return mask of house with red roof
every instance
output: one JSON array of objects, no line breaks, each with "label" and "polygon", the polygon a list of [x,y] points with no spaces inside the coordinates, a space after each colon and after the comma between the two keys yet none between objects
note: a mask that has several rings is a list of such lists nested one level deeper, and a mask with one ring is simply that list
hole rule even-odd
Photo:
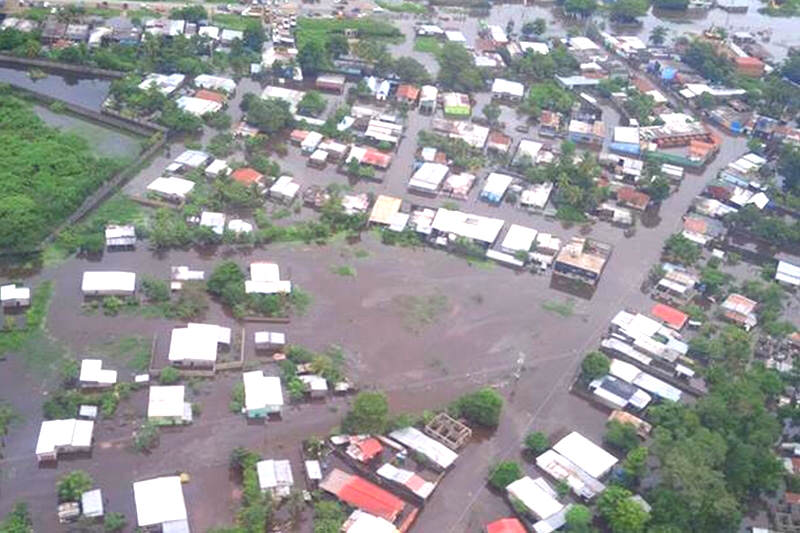
[{"label": "house with red roof", "polygon": [[367,463],[379,455],[383,452],[383,447],[379,441],[373,437],[369,437],[365,438],[361,437],[353,437],[346,451],[347,455],[360,462]]},{"label": "house with red roof", "polygon": [[411,106],[415,105],[419,96],[420,92],[419,88],[413,85],[406,84],[402,84],[397,88],[396,96],[397,100],[401,103],[405,103]]},{"label": "house with red roof", "polygon": [[650,314],[655,318],[674,330],[679,331],[685,326],[689,318],[687,314],[669,305],[658,303],[651,310]]},{"label": "house with red roof", "polygon": [[330,473],[320,484],[320,488],[332,494],[345,504],[392,522],[396,520],[406,506],[405,502],[387,491],[357,475],[353,475],[338,469],[333,469]]},{"label": "house with red roof", "polygon": [[235,170],[231,175],[233,180],[248,186],[252,184],[261,184],[264,175],[252,168],[248,167],[242,167]]},{"label": "house with red roof", "polygon": [[617,200],[619,205],[626,207],[628,207],[642,211],[646,210],[650,202],[650,196],[643,192],[639,191],[633,187],[629,186],[624,186],[617,190]]},{"label": "house with red roof", "polygon": [[222,104],[226,103],[226,95],[222,94],[222,93],[204,89],[200,89],[195,93],[194,97]]},{"label": "house with red roof", "polygon": [[517,518],[504,518],[491,523],[486,526],[486,533],[526,533],[527,531],[522,524]]}]

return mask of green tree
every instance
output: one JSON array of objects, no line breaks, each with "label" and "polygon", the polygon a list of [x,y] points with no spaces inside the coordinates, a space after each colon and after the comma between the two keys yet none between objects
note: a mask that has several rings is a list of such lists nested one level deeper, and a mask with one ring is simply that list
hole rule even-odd
[{"label": "green tree", "polygon": [[564,11],[568,14],[583,17],[589,17],[598,7],[596,0],[565,0],[563,7]]},{"label": "green tree", "polygon": [[243,303],[246,296],[244,288],[245,275],[240,266],[233,261],[228,260],[221,263],[215,268],[211,275],[207,284],[207,288],[208,292],[221,299],[224,304],[231,306]]},{"label": "green tree", "polygon": [[208,19],[208,15],[204,7],[200,5],[188,5],[183,7],[170,10],[170,19],[177,20],[185,20],[191,23],[196,23],[200,21]]},{"label": "green tree", "polygon": [[496,124],[501,114],[501,110],[499,106],[493,103],[484,107],[482,111],[484,115],[488,121],[490,125]]},{"label": "green tree", "polygon": [[682,57],[683,61],[695,69],[714,83],[723,83],[728,82],[733,74],[733,65],[728,59],[717,54],[712,45],[708,42],[701,40],[693,40]]},{"label": "green tree", "polygon": [[585,357],[581,365],[581,375],[584,380],[589,382],[604,376],[607,375],[610,369],[610,361],[605,355],[598,351],[592,351]]},{"label": "green tree", "polygon": [[548,81],[532,85],[526,98],[520,106],[520,111],[536,117],[540,115],[542,110],[548,110],[560,113],[569,113],[575,100],[573,93],[565,90],[552,81]]},{"label": "green tree", "polygon": [[342,427],[348,432],[354,434],[380,434],[384,432],[387,426],[389,418],[388,402],[386,396],[380,392],[373,392],[365,391],[359,393],[356,397],[351,408],[342,421]]},{"label": "green tree", "polygon": [[42,236],[41,217],[36,214],[37,208],[36,204],[30,197],[19,194],[8,194],[0,198],[0,217],[4,222],[0,228],[0,248],[7,250],[22,250],[34,246]]},{"label": "green tree", "polygon": [[523,477],[524,474],[519,464],[512,461],[504,461],[496,465],[491,471],[489,475],[489,484],[497,490],[501,490],[505,489],[507,485]]},{"label": "green tree", "polygon": [[484,88],[484,78],[480,70],[475,66],[474,59],[466,49],[460,44],[448,42],[444,44],[437,58],[440,68],[438,76],[439,82],[444,89],[469,92],[478,91]]},{"label": "green tree", "polygon": [[700,259],[701,253],[699,246],[678,232],[670,236],[665,243],[662,253],[664,259],[689,266],[693,265]]},{"label": "green tree", "polygon": [[654,202],[661,202],[667,198],[668,198],[671,192],[671,186],[669,180],[662,176],[657,176],[652,179],[650,183],[645,186],[644,190]]},{"label": "green tree", "polygon": [[270,135],[292,126],[294,122],[293,114],[290,109],[289,103],[280,99],[261,99],[257,98],[251,101],[247,109],[247,121],[264,133]]},{"label": "green tree", "polygon": [[637,482],[641,479],[646,472],[647,464],[647,460],[649,452],[648,448],[641,446],[637,446],[629,451],[623,463],[623,467],[626,475]]},{"label": "green tree", "polygon": [[297,60],[304,73],[308,75],[313,75],[327,67],[329,60],[325,47],[322,41],[316,38],[307,40],[301,44],[297,56]]},{"label": "green tree", "polygon": [[74,470],[62,476],[58,481],[56,486],[58,497],[60,502],[71,502],[80,501],[81,495],[85,492],[91,489],[93,482],[91,477],[85,471],[79,470]]},{"label": "green tree", "polygon": [[571,533],[590,533],[591,529],[592,514],[589,508],[580,504],[574,504],[566,514],[565,519],[567,527],[567,531]]},{"label": "green tree", "polygon": [[649,8],[649,4],[647,0],[618,0],[611,5],[611,11],[610,16],[612,20],[623,22],[629,22],[634,21],[638,18],[646,15]]},{"label": "green tree", "polygon": [[536,432],[532,432],[527,435],[524,440],[524,449],[532,455],[538,455],[547,450],[550,446],[549,438],[542,432],[538,431]]},{"label": "green tree", "polygon": [[406,82],[419,85],[428,84],[431,80],[431,76],[425,66],[415,59],[410,57],[401,57],[394,60],[392,69],[399,79]]},{"label": "green tree", "polygon": [[158,445],[159,441],[159,437],[158,426],[149,421],[144,421],[134,433],[133,446],[135,450],[141,453],[148,453]]},{"label": "green tree", "polygon": [[486,427],[495,427],[498,425],[503,404],[502,396],[492,388],[484,387],[472,393],[465,394],[454,403],[455,410],[458,415],[464,418],[468,421]]},{"label": "green tree", "polygon": [[328,52],[332,57],[337,58],[341,56],[349,54],[349,44],[347,38],[342,34],[334,34],[329,37],[326,46]]},{"label": "green tree", "polygon": [[[777,170],[784,179],[783,184],[784,190],[800,195],[800,147],[788,144],[786,144],[781,151],[778,160]],[[800,53],[794,56],[800,58]],[[800,59],[798,59],[798,63],[800,63]]]},{"label": "green tree", "polygon": [[298,110],[303,114],[313,116],[315,117],[320,115],[325,109],[328,104],[320,92],[311,90],[305,93],[303,97],[298,104]]},{"label": "green tree", "polygon": [[547,28],[546,20],[540,17],[532,21],[527,22],[523,24],[522,29],[522,33],[527,36],[528,35],[534,35],[539,36],[545,33]]},{"label": "green tree", "polygon": [[658,25],[652,29],[649,36],[649,40],[653,45],[658,46],[662,46],[666,41],[668,34],[669,30],[664,26]]},{"label": "green tree", "polygon": [[619,503],[611,514],[607,519],[613,533],[643,533],[650,518],[649,513],[637,502],[630,498],[626,498]]},{"label": "green tree", "polygon": [[616,420],[612,420],[607,423],[604,439],[608,444],[626,453],[636,448],[639,444],[639,439],[636,428],[632,423],[623,423]]}]

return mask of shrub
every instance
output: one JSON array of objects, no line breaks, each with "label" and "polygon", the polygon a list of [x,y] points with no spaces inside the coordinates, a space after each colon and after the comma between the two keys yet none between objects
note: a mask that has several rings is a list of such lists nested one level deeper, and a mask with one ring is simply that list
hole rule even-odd
[{"label": "shrub", "polygon": [[180,378],[180,373],[174,367],[168,366],[163,369],[160,374],[159,379],[160,384],[165,385],[170,385],[174,384],[178,382]]},{"label": "shrub", "polygon": [[170,288],[168,283],[162,280],[147,276],[143,278],[142,285],[142,289],[149,302],[159,303],[169,301],[171,294]]},{"label": "shrub", "polygon": [[581,365],[581,377],[588,382],[599,378],[608,374],[610,367],[610,361],[605,355],[597,351],[593,351],[586,356]]},{"label": "shrub", "polygon": [[498,464],[493,468],[489,475],[489,484],[497,490],[501,490],[505,489],[507,485],[523,477],[523,472],[520,466],[516,462],[510,461],[506,461]]},{"label": "shrub", "polygon": [[69,502],[80,501],[81,495],[92,487],[93,482],[90,476],[85,472],[81,470],[75,470],[61,477],[58,481],[56,486],[58,497],[60,502]]},{"label": "shrub", "polygon": [[105,515],[104,524],[104,531],[107,533],[117,533],[123,531],[127,525],[127,520],[124,514],[117,512],[110,512]]},{"label": "shrub", "polygon": [[159,436],[158,427],[150,421],[145,421],[134,434],[133,445],[136,450],[141,453],[147,453],[156,447],[159,442]]},{"label": "shrub", "polygon": [[229,410],[234,413],[241,413],[244,406],[245,396],[244,383],[236,383],[233,388],[231,392],[231,400],[229,404]]},{"label": "shrub", "polygon": [[612,420],[606,426],[607,430],[604,439],[609,445],[613,446],[626,453],[639,446],[639,439],[636,428],[633,424],[620,422],[616,420]]},{"label": "shrub", "polygon": [[526,451],[533,455],[538,455],[547,450],[550,446],[549,438],[542,432],[532,432],[527,435],[524,440],[524,447]]},{"label": "shrub", "polygon": [[385,395],[380,392],[368,392],[364,391],[357,395],[350,410],[346,415],[342,422],[342,426],[345,431],[356,434],[379,434],[384,432],[388,423],[388,403]]}]

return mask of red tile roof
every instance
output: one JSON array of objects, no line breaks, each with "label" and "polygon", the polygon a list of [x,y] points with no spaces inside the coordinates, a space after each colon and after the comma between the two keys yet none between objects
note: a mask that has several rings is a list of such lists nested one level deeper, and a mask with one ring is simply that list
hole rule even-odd
[{"label": "red tile roof", "polygon": [[235,170],[231,175],[232,179],[238,182],[248,185],[254,183],[260,182],[263,177],[263,174],[249,167],[243,167]]},{"label": "red tile roof", "polygon": [[617,199],[621,202],[640,210],[645,210],[650,202],[650,198],[647,194],[637,190],[635,188],[628,186],[620,188],[617,192]]},{"label": "red tile roof", "polygon": [[681,330],[689,318],[687,314],[673,307],[664,304],[658,303],[651,310],[651,315],[676,330]]},{"label": "red tile roof", "polygon": [[358,446],[365,461],[369,461],[378,455],[383,452],[383,447],[377,439],[373,438],[369,438],[360,441],[355,444]]},{"label": "red tile roof", "polygon": [[515,518],[503,518],[487,525],[486,528],[486,533],[527,533],[521,522]]},{"label": "red tile roof", "polygon": [[404,84],[399,86],[396,94],[397,98],[406,100],[411,101],[416,101],[420,91],[420,89],[412,85]]},{"label": "red tile roof", "polygon": [[224,94],[217,92],[204,89],[201,89],[196,92],[194,96],[197,98],[203,99],[219,103],[224,104],[226,100],[226,96]]},{"label": "red tile roof", "polygon": [[390,165],[392,157],[388,154],[375,150],[367,149],[362,161],[363,164],[369,164],[381,168],[386,168]]},{"label": "red tile roof", "polygon": [[351,506],[355,507],[374,515],[393,522],[405,506],[404,502],[392,494],[358,476],[350,476],[349,480],[342,486],[337,495],[339,499]]}]

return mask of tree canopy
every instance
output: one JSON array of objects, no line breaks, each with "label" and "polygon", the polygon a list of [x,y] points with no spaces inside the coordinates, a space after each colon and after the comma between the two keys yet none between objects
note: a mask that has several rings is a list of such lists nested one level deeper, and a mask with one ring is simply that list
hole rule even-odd
[{"label": "tree canopy", "polygon": [[451,90],[469,92],[478,91],[484,88],[484,80],[482,72],[475,66],[474,59],[466,49],[460,44],[448,42],[444,44],[437,58],[440,66],[438,77],[439,82],[443,88]]},{"label": "tree canopy", "polygon": [[465,394],[454,403],[453,407],[457,415],[463,417],[468,421],[486,427],[494,427],[498,425],[503,403],[503,398],[492,388],[484,387],[472,393]]},{"label": "tree canopy", "polygon": [[388,402],[385,395],[380,392],[373,392],[365,391],[358,394],[353,402],[352,406],[342,421],[342,425],[345,430],[351,433],[358,434],[379,434],[385,432],[388,422]]}]

